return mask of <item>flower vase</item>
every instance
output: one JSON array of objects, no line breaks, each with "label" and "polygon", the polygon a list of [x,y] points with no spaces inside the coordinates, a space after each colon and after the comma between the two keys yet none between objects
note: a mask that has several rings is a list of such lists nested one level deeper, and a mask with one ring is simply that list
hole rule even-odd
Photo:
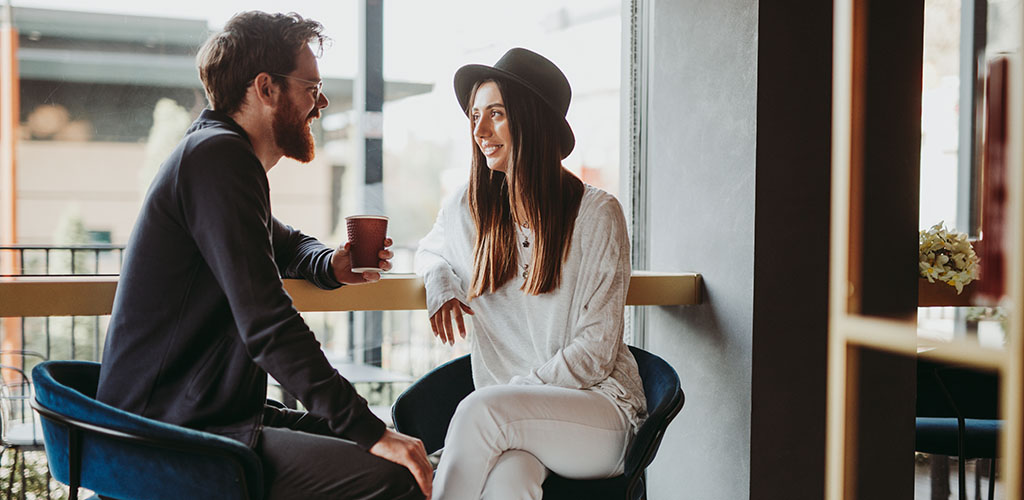
[{"label": "flower vase", "polygon": [[974,288],[970,285],[965,286],[961,294],[957,294],[956,288],[945,283],[937,281],[933,283],[924,278],[920,278],[919,283],[918,302],[920,307],[953,306],[968,306],[973,305],[972,299]]}]

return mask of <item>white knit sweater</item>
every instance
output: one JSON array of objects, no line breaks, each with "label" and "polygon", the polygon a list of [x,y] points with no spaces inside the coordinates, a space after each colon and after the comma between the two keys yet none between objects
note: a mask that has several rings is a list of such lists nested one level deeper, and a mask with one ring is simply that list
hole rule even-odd
[{"label": "white knit sweater", "polygon": [[520,273],[496,291],[467,301],[468,288],[472,279],[473,249],[476,230],[469,208],[467,187],[463,187],[444,202],[431,232],[420,241],[415,260],[416,273],[423,277],[426,289],[428,314],[432,315],[448,300],[456,298],[473,308],[473,333],[470,337],[474,383],[477,388],[498,384],[543,384],[594,391],[611,399],[625,414],[635,429],[646,416],[645,400],[636,362],[623,340],[624,306],[631,273],[628,237],[622,207],[612,195],[586,184],[574,229],[568,259],[563,263],[560,286],[554,291],[539,295],[530,295],[519,289],[523,285],[522,264],[529,263],[529,252],[521,246],[525,237],[534,240],[528,229],[519,227]]}]

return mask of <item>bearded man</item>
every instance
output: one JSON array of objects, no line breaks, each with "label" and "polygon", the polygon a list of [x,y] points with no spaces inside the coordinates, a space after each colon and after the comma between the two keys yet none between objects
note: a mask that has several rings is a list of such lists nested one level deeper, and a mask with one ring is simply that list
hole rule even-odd
[{"label": "bearded man", "polygon": [[[149,190],[127,246],[104,351],[97,399],[143,416],[236,439],[255,449],[264,465],[267,498],[429,498],[431,469],[420,441],[387,429],[352,387],[330,364],[283,288],[281,278],[304,278],[324,289],[379,280],[378,272],[353,273],[347,244],[333,249],[279,221],[271,213],[267,172],[284,156],[308,163],[315,153],[310,124],[328,104],[311,44],[322,51],[322,25],[299,16],[248,12],[236,15],[204,44],[196,61],[211,109],[204,110],[160,169]],[[308,408],[308,413],[266,405],[268,373]],[[380,268],[390,270],[392,253],[386,249],[380,253]]]}]

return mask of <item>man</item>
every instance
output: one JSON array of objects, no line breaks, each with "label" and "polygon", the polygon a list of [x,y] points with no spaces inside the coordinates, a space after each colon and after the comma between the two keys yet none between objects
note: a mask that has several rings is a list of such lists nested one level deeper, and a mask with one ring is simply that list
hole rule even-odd
[{"label": "man", "polygon": [[[299,16],[250,12],[238,14],[206,42],[196,61],[211,109],[204,110],[162,166],[149,190],[127,248],[108,333],[97,396],[100,401],[150,418],[229,436],[253,447],[263,460],[268,498],[429,498],[432,472],[421,441],[384,428],[349,382],[330,366],[318,343],[282,287],[281,277],[306,279],[324,289],[379,280],[378,272],[352,273],[347,244],[334,250],[278,221],[271,213],[267,173],[284,155],[306,163],[315,156],[310,124],[327,105],[311,43],[322,49],[322,25]],[[307,413],[266,406],[267,372],[307,407]],[[381,269],[390,269],[391,251],[381,251]]]}]

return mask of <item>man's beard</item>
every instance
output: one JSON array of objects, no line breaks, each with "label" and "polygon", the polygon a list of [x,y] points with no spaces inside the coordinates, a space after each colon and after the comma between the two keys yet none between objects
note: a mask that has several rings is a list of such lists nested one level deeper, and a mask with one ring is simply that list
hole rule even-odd
[{"label": "man's beard", "polygon": [[285,156],[304,163],[312,161],[315,156],[315,143],[307,125],[318,113],[315,111],[303,118],[293,119],[297,115],[295,104],[288,98],[282,100],[282,104],[274,112],[272,123],[273,134],[277,144],[283,151]]}]

